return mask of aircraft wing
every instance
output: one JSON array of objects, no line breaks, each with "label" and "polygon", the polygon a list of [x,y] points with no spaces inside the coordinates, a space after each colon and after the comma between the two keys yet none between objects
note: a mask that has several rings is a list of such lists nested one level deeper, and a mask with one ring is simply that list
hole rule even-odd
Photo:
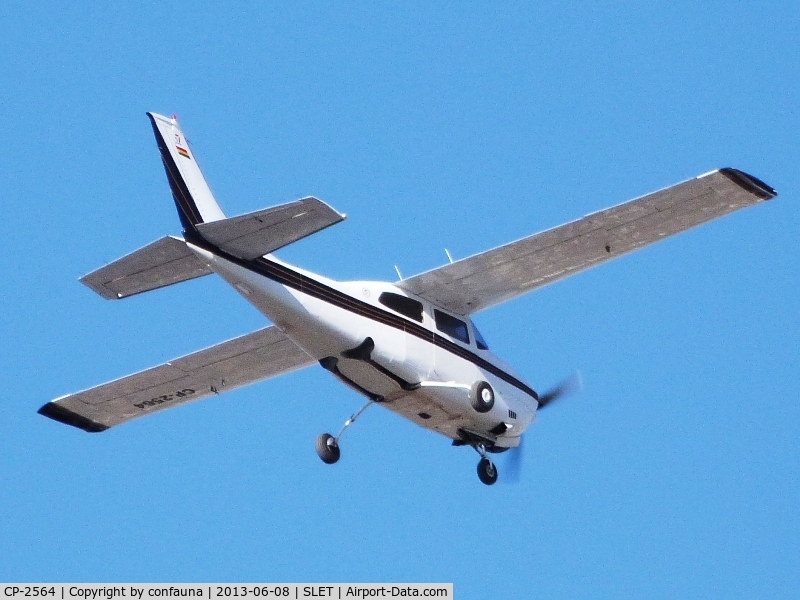
[{"label": "aircraft wing", "polygon": [[468,315],[561,279],[736,210],[773,198],[777,193],[758,179],[735,169],[727,168],[711,172],[566,224],[398,282],[399,287],[457,314]]},{"label": "aircraft wing", "polygon": [[42,406],[37,412],[54,420],[91,432],[99,432],[124,422],[162,410],[311,365],[316,362],[274,325],[168,362],[159,366],[77,393],[61,397]]}]

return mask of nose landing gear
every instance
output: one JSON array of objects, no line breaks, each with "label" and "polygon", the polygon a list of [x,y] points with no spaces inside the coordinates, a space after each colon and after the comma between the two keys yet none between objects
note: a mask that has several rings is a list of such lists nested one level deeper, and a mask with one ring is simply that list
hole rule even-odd
[{"label": "nose landing gear", "polygon": [[474,447],[477,452],[482,456],[477,466],[477,473],[481,482],[486,485],[493,485],[498,480],[498,470],[494,463],[488,458],[485,446],[482,444],[476,444]]},{"label": "nose landing gear", "polygon": [[483,458],[478,462],[477,471],[480,481],[486,485],[492,485],[497,481],[498,473],[496,466],[487,458]]}]

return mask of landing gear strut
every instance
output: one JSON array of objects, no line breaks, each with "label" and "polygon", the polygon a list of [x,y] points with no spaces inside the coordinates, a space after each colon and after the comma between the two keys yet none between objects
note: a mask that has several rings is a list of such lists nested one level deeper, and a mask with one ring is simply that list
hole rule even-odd
[{"label": "landing gear strut", "polygon": [[328,433],[324,433],[319,435],[316,440],[316,451],[321,460],[327,464],[334,464],[339,460],[340,456],[339,440],[347,428],[354,423],[357,418],[370,406],[376,401],[371,399],[347,420],[337,436],[335,437]]}]

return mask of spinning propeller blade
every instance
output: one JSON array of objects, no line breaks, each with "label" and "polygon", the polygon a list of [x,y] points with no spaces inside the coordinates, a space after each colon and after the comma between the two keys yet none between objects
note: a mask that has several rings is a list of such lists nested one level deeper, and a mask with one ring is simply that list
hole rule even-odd
[{"label": "spinning propeller blade", "polygon": [[524,436],[521,436],[519,445],[510,449],[507,453],[504,460],[503,477],[502,481],[510,483],[518,483],[521,477],[523,458],[523,454]]},{"label": "spinning propeller blade", "polygon": [[[576,371],[553,388],[539,397],[539,410],[555,401],[578,391],[582,390],[582,382],[580,373]],[[504,471],[505,475],[503,479],[509,483],[518,483],[521,477],[524,451],[523,449],[525,436],[522,435],[518,446],[512,448],[508,451],[504,460]]]},{"label": "spinning propeller blade", "polygon": [[582,382],[580,373],[576,371],[570,376],[551,389],[544,394],[540,396],[538,403],[538,408],[541,409],[555,401],[582,389]]}]

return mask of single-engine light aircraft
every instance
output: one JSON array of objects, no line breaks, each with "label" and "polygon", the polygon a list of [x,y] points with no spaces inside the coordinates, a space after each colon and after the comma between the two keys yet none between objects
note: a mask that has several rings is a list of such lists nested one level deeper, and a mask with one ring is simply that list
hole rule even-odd
[{"label": "single-engine light aircraft", "polygon": [[496,482],[499,473],[490,455],[518,447],[523,433],[535,421],[537,412],[571,390],[569,381],[541,395],[492,352],[470,319],[470,315],[733,211],[776,197],[775,190],[756,178],[733,168],[719,169],[569,223],[396,282],[335,281],[285,263],[271,253],[346,218],[314,196],[228,219],[213,197],[176,118],[148,113],[183,230],[182,236],[166,236],[81,278],[82,282],[106,299],[120,299],[216,272],[274,325],[117,380],[46,403],[38,413],[88,432],[99,432],[130,420],[317,363],[367,399],[367,403],[347,421],[337,435],[321,434],[315,442],[319,458],[330,465],[339,461],[341,435],[369,405],[378,404],[479,454],[478,477],[487,486]]}]

